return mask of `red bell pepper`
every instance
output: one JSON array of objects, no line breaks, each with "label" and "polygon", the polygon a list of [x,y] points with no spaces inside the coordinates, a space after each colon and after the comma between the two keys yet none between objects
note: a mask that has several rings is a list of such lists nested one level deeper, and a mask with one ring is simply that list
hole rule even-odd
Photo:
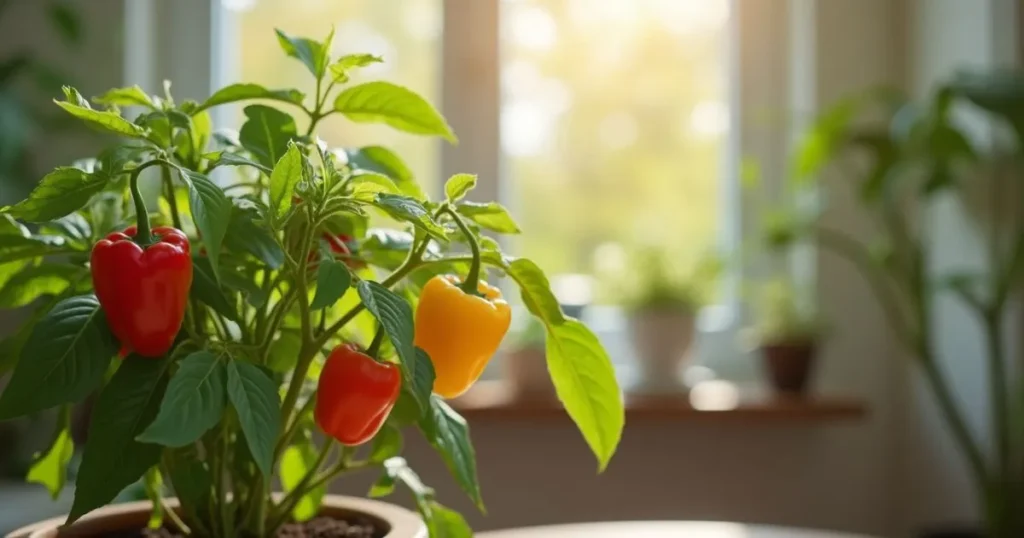
[{"label": "red bell pepper", "polygon": [[91,270],[94,289],[112,330],[122,344],[122,348],[147,357],[160,357],[170,349],[181,326],[185,311],[192,279],[193,270],[188,239],[181,231],[170,227],[157,227],[152,230],[154,243],[145,246],[135,243],[136,227],[132,226],[121,232],[112,233],[95,244],[91,256]]},{"label": "red bell pepper", "polygon": [[[359,269],[365,267],[365,263],[353,257],[353,253],[347,243],[354,239],[349,235],[343,234],[334,235],[325,231],[322,235],[322,239],[327,242],[333,254],[334,258],[339,259],[351,269]],[[315,271],[319,266],[319,259],[320,255],[317,249],[311,249],[307,258],[307,266],[310,271]]]},{"label": "red bell pepper", "polygon": [[323,431],[343,444],[353,446],[367,442],[378,432],[399,397],[402,377],[397,366],[390,363],[379,362],[353,344],[345,344],[337,347],[332,351],[325,364],[319,380],[314,414],[316,422]]}]

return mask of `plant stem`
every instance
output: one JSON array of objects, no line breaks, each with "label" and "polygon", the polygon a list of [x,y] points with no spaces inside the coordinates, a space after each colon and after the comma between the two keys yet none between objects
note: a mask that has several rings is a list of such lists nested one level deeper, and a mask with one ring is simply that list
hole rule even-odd
[{"label": "plant stem", "polygon": [[998,464],[995,473],[1001,482],[1009,476],[1011,461],[1010,431],[1012,426],[1009,416],[1009,408],[1010,404],[1007,383],[1005,344],[1002,331],[1003,311],[999,309],[990,311],[985,318],[986,339],[989,352],[989,376],[991,399],[992,428],[996,438],[996,451]]},{"label": "plant stem", "polygon": [[894,332],[908,347],[913,348],[916,343],[913,336],[916,332],[907,320],[898,298],[884,272],[874,264],[866,250],[858,243],[844,233],[826,228],[818,227],[817,232],[818,240],[822,246],[830,249],[845,258],[855,266],[873,289],[876,296],[882,304],[883,310]]},{"label": "plant stem", "polygon": [[384,336],[384,331],[383,326],[379,326],[371,342],[370,346],[366,349],[366,354],[377,360],[380,348],[382,344]]},{"label": "plant stem", "polygon": [[192,531],[191,530],[178,515],[177,512],[167,505],[165,499],[161,498],[159,501],[163,507],[164,514],[168,517],[181,533],[185,535],[191,535]]},{"label": "plant stem", "polygon": [[[423,252],[427,249],[428,240],[423,240],[419,247],[413,247],[402,264],[390,275],[380,283],[385,287],[391,287],[419,266]],[[317,348],[323,347],[330,338],[355,317],[366,307],[361,303],[353,307],[336,322],[327,328],[316,340]]]},{"label": "plant stem", "polygon": [[332,438],[328,438],[324,443],[316,460],[293,490],[286,495],[273,511],[270,518],[271,523],[270,528],[275,529],[282,524],[298,502],[309,491],[308,487],[327,458],[336,441]]},{"label": "plant stem", "polygon": [[449,205],[445,205],[445,210],[453,219],[465,237],[469,244],[472,256],[472,262],[468,274],[460,287],[466,294],[479,296],[479,284],[481,264],[480,247],[477,239],[457,211]]},{"label": "plant stem", "polygon": [[143,170],[151,166],[160,164],[164,161],[156,160],[151,160],[136,167],[129,175],[129,188],[132,196],[136,214],[137,228],[135,239],[137,243],[144,247],[152,243],[152,237],[148,213],[145,202],[138,185],[139,176]]},{"label": "plant stem", "polygon": [[169,167],[164,164],[161,168],[161,175],[165,190],[165,196],[167,199],[171,214],[173,224],[176,229],[182,230],[182,223],[179,212]]}]

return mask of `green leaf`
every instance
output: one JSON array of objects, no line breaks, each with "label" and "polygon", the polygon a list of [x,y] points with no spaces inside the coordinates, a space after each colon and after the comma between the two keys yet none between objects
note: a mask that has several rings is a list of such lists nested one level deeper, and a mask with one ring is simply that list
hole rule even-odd
[{"label": "green leaf", "polygon": [[260,163],[269,168],[273,168],[277,162],[286,152],[288,142],[298,136],[295,121],[290,115],[268,106],[258,105],[250,105],[245,108],[244,112],[247,119],[239,131],[239,141]]},{"label": "green leaf", "polygon": [[358,196],[362,194],[370,194],[369,199],[374,199],[376,193],[402,194],[401,190],[395,182],[387,176],[379,173],[359,170],[354,173],[351,177],[351,184],[353,188],[353,195]]},{"label": "green leaf", "polygon": [[30,304],[41,296],[58,294],[66,290],[71,283],[78,281],[86,276],[87,270],[81,267],[71,265],[46,263],[38,266],[29,266],[12,276],[0,289],[0,308],[16,308]]},{"label": "green leaf", "polygon": [[238,321],[239,316],[234,303],[219,285],[211,267],[209,258],[198,254],[193,256],[193,278],[190,293],[190,297],[203,303],[210,307],[216,312],[233,321]]},{"label": "green leaf", "polygon": [[273,454],[275,444],[281,429],[280,420],[280,401],[276,384],[266,373],[256,366],[247,362],[231,361],[228,365],[228,379],[227,384],[229,400],[237,412],[247,445],[258,467],[265,477],[269,478],[272,472]]},{"label": "green leaf", "polygon": [[305,97],[303,93],[295,89],[270,90],[261,85],[249,83],[237,83],[225,87],[217,91],[199,106],[194,113],[219,105],[223,104],[252,99],[266,99],[289,103],[301,106]]},{"label": "green leaf", "polygon": [[[285,492],[293,491],[297,487],[307,473],[311,471],[316,462],[318,454],[311,440],[307,438],[300,444],[289,446],[283,453],[279,467],[281,483]],[[326,493],[326,485],[321,485],[302,497],[291,514],[295,520],[300,522],[309,520],[316,516],[319,511],[322,499]]]},{"label": "green leaf", "polygon": [[189,185],[189,193],[190,211],[194,222],[202,237],[214,276],[218,276],[218,266],[221,247],[227,232],[228,226],[232,215],[233,205],[220,188],[204,175],[179,167],[183,180]]},{"label": "green leaf", "polygon": [[413,173],[403,161],[392,151],[382,146],[368,146],[360,148],[351,148],[344,150],[350,165],[354,171],[365,170],[380,173],[392,179],[403,193],[420,201],[426,200],[426,196],[414,178]]},{"label": "green leaf", "polygon": [[198,351],[180,360],[177,372],[171,377],[156,419],[136,439],[141,442],[158,444],[176,448],[193,443],[220,421],[226,404],[226,364],[216,355],[208,351]]},{"label": "green leaf", "polygon": [[156,415],[167,384],[168,360],[157,360],[132,355],[125,359],[101,393],[93,410],[90,426],[76,482],[74,502],[67,521],[68,525],[92,510],[108,504],[126,487],[139,480],[147,470],[158,463],[162,448],[158,445],[142,443],[135,440]]},{"label": "green leaf", "polygon": [[241,293],[245,298],[249,305],[255,308],[260,308],[265,304],[269,298],[267,292],[261,288],[248,276],[234,269],[229,269],[222,271],[221,279],[225,287],[226,287]]},{"label": "green leaf", "polygon": [[428,511],[421,510],[428,527],[430,537],[459,538],[472,538],[473,532],[471,528],[462,515],[455,511],[450,509],[435,501],[429,501],[427,504]]},{"label": "green leaf", "polygon": [[430,407],[430,401],[434,382],[436,374],[432,361],[426,351],[416,346],[416,365],[408,379],[411,379],[411,392],[424,414]]},{"label": "green leaf", "polygon": [[477,175],[462,173],[451,176],[447,181],[445,185],[446,196],[449,201],[454,202],[461,200],[464,196],[476,186],[477,182]]},{"label": "green leaf", "polygon": [[581,322],[571,318],[558,325],[548,325],[546,352],[549,373],[559,398],[598,460],[599,470],[603,471],[614,454],[620,440],[624,422],[624,409],[621,391],[617,383],[611,361],[596,336]]},{"label": "green leaf", "polygon": [[248,166],[253,167],[269,175],[272,171],[272,169],[257,162],[251,160],[241,155],[227,151],[221,151],[211,154],[203,155],[210,159],[209,169],[211,170],[221,166]]},{"label": "green leaf", "polygon": [[413,376],[416,363],[416,353],[414,345],[414,323],[412,310],[408,302],[403,298],[377,282],[362,280],[356,286],[359,297],[369,312],[378,320],[391,343],[394,347],[403,366],[403,371]]},{"label": "green leaf", "polygon": [[414,134],[440,136],[455,144],[457,139],[445,120],[437,110],[421,96],[406,88],[389,82],[375,81],[350,87],[339,93],[335,100],[334,109],[353,121],[360,123],[383,123],[400,130]]},{"label": "green leaf", "polygon": [[275,165],[271,174],[269,182],[270,202],[274,217],[281,218],[291,205],[294,189],[303,176],[303,156],[297,145],[289,141],[286,152]]},{"label": "green leaf", "polygon": [[395,457],[386,461],[384,473],[371,490],[370,497],[378,497],[388,495],[393,491],[396,482],[400,482],[410,490],[418,510],[427,525],[431,538],[472,538],[472,531],[462,516],[442,505],[434,500],[434,491],[422,483],[418,475],[411,469],[403,458]]},{"label": "green leaf", "polygon": [[73,6],[66,2],[53,2],[48,7],[48,13],[50,20],[61,36],[66,46],[72,46],[80,43],[82,35],[82,26],[81,15]]},{"label": "green leaf", "polygon": [[12,234],[0,234],[0,260],[4,261],[4,267],[15,261],[30,259],[57,253],[66,252],[66,249],[62,248],[65,244],[64,238],[57,236],[39,236],[28,237]]},{"label": "green leaf", "polygon": [[566,319],[561,311],[560,304],[552,292],[547,278],[541,269],[532,261],[522,258],[512,262],[507,269],[507,274],[516,281],[520,289],[523,303],[532,314],[540,319],[547,327],[563,323]]},{"label": "green leaf", "polygon": [[[3,339],[0,339],[0,377],[13,370],[21,357],[22,351],[39,321],[43,319],[56,305],[66,298],[66,293],[51,298],[41,305],[25,320],[21,324],[17,331]],[[0,270],[8,266],[13,264],[8,264],[4,266],[0,266]],[[2,278],[0,278],[0,285],[2,285]]]},{"label": "green leaf", "polygon": [[80,213],[72,213],[66,216],[44,224],[40,228],[42,232],[61,234],[73,240],[78,240],[82,241],[92,238],[92,232],[91,225]]},{"label": "green leaf", "polygon": [[118,135],[141,139],[147,139],[147,130],[130,122],[114,112],[92,110],[85,102],[77,104],[53,100],[56,104],[72,115],[84,121],[92,127],[98,130]]},{"label": "green leaf", "polygon": [[272,371],[278,373],[289,373],[296,365],[298,356],[301,350],[301,338],[296,332],[281,332],[277,338],[272,343],[270,347],[267,366]]},{"label": "green leaf", "polygon": [[389,459],[400,455],[403,447],[403,439],[401,431],[396,427],[386,424],[376,435],[373,439],[370,453],[368,458],[370,462],[377,463],[382,463]]},{"label": "green leaf", "polygon": [[28,238],[31,234],[27,227],[16,220],[11,216],[0,211],[0,235],[14,235]]},{"label": "green leaf", "polygon": [[149,108],[156,111],[158,108],[148,94],[141,89],[138,85],[128,87],[111,89],[100,96],[92,98],[94,102],[104,105],[123,106],[141,106]]},{"label": "green leaf", "polygon": [[322,43],[308,38],[292,37],[280,30],[275,29],[281,47],[288,56],[298,59],[319,79],[325,74],[329,62],[330,48],[333,35],[333,29],[327,39]]},{"label": "green leaf", "polygon": [[43,222],[63,217],[85,206],[93,195],[99,192],[106,186],[108,177],[102,174],[89,174],[77,168],[58,167],[43,178],[26,199],[4,210],[11,216],[28,222]]},{"label": "green leaf", "polygon": [[250,253],[273,270],[280,269],[284,265],[285,254],[270,231],[256,222],[258,216],[256,210],[236,205],[233,212],[224,243],[232,251]]},{"label": "green leaf", "polygon": [[348,289],[351,283],[351,275],[344,263],[331,260],[322,260],[317,271],[317,287],[310,308],[316,310],[330,307],[340,299]]},{"label": "green leaf", "polygon": [[31,466],[26,478],[27,482],[40,484],[46,487],[53,500],[57,500],[66,483],[67,466],[70,461],[74,451],[74,444],[69,431],[65,426],[60,432],[45,454],[41,455]]},{"label": "green leaf", "polygon": [[458,212],[484,228],[500,233],[507,234],[519,234],[521,231],[518,225],[509,213],[503,206],[496,202],[483,203],[467,202],[462,202],[457,207]]},{"label": "green leaf", "polygon": [[174,491],[174,495],[180,500],[184,509],[196,512],[192,517],[201,517],[206,511],[213,493],[212,482],[212,475],[207,464],[200,460],[194,448],[190,447],[186,449],[164,450],[170,461],[168,478]]},{"label": "green leaf", "polygon": [[373,204],[383,210],[394,219],[412,223],[418,228],[426,232],[435,238],[443,242],[447,242],[447,238],[442,227],[434,220],[422,204],[413,198],[405,196],[382,193],[378,193]]},{"label": "green leaf", "polygon": [[474,450],[469,437],[469,428],[464,418],[457,413],[438,396],[431,396],[428,413],[419,421],[420,428],[427,440],[440,454],[459,485],[481,511],[485,511],[478,481]]},{"label": "green leaf", "polygon": [[351,54],[345,55],[329,66],[333,79],[337,83],[346,83],[349,79],[349,73],[354,69],[368,66],[377,63],[382,63],[383,59],[376,55],[361,53],[363,54]]},{"label": "green leaf", "polygon": [[60,404],[80,401],[100,385],[112,357],[117,353],[119,345],[108,327],[105,317],[95,296],[74,297],[58,303],[34,328],[22,351],[22,355],[33,359],[18,361],[10,382],[0,398],[0,420],[44,410]]}]

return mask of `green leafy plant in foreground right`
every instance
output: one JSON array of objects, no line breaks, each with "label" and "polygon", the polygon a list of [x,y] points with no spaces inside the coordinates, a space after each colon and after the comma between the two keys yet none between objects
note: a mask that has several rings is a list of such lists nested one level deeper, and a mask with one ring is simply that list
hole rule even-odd
[{"label": "green leafy plant in foreground right", "polygon": [[[468,424],[444,399],[468,389],[508,328],[507,316],[484,321],[480,308],[509,309],[499,292],[483,283],[487,273],[509,276],[518,286],[523,304],[544,328],[548,367],[555,390],[604,470],[617,448],[624,422],[622,398],[607,353],[587,326],[563,314],[541,269],[530,260],[510,257],[481,232],[519,233],[515,220],[500,204],[466,201],[477,177],[461,173],[447,180],[444,200],[429,200],[398,156],[381,146],[340,148],[316,137],[316,127],[327,119],[382,124],[413,134],[457,140],[442,116],[415,92],[388,82],[350,83],[350,72],[383,60],[363,53],[330,58],[331,43],[277,33],[282,51],[304,64],[317,81],[314,95],[244,83],[224,87],[202,102],[176,101],[169,91],[152,96],[137,87],[117,88],[89,101],[71,87],[57,106],[89,126],[123,140],[95,157],[48,173],[27,198],[0,211],[0,295],[9,307],[38,304],[28,322],[0,344],[0,375],[12,373],[0,400],[0,421],[56,407],[63,420],[28,476],[59,496],[74,443],[68,434],[68,407],[97,393],[68,523],[112,501],[125,487],[141,482],[153,503],[153,521],[199,537],[272,536],[283,522],[314,517],[330,481],[351,472],[377,471],[371,496],[385,496],[401,485],[410,492],[433,536],[470,536],[464,518],[440,504],[400,456],[404,434],[415,431],[434,447],[462,490],[482,510],[483,501]],[[212,130],[210,108],[245,101],[245,121],[236,135]],[[157,205],[147,204],[139,185],[153,180],[160,193]],[[473,339],[473,354],[435,335],[446,328],[458,341]],[[381,216],[405,225],[402,232],[372,227]],[[181,500],[181,516],[163,506],[166,492]],[[232,168],[228,185],[213,181],[211,172]],[[290,110],[308,117],[304,133]],[[278,477],[285,491],[277,498],[270,493]],[[313,444],[316,431],[328,433],[327,443]]]}]

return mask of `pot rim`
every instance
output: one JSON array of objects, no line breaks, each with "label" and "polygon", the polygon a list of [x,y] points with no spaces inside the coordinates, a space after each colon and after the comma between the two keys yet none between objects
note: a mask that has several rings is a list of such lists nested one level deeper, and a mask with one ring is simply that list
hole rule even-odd
[{"label": "pot rim", "polygon": [[[323,497],[323,508],[327,510],[346,510],[363,513],[386,522],[392,527],[385,538],[427,538],[428,534],[426,526],[417,514],[403,507],[381,501],[357,497],[330,494]],[[148,514],[152,506],[151,501],[146,500],[107,505],[84,516],[73,525],[78,528],[98,526],[99,522],[113,518],[135,515],[141,512]],[[67,514],[24,526],[7,534],[5,538],[49,538],[66,520]],[[166,500],[166,505],[173,510],[178,508],[178,499],[171,498]]]}]

